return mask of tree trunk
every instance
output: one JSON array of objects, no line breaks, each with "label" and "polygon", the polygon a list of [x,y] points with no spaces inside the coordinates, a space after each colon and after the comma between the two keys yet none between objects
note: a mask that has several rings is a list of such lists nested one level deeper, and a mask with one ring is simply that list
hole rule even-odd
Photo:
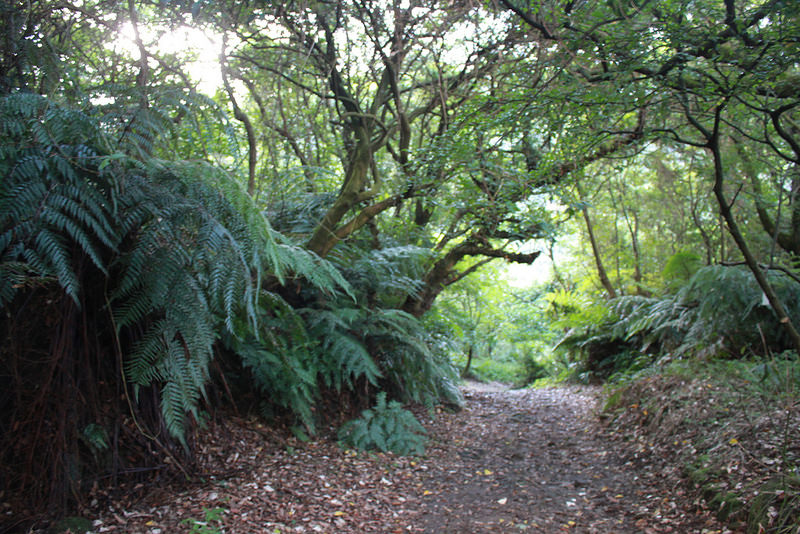
[{"label": "tree trunk", "polygon": [[256,187],[257,144],[256,135],[252,124],[247,115],[240,107],[236,99],[228,78],[229,71],[224,52],[220,56],[220,67],[223,84],[234,111],[234,117],[244,125],[248,144],[248,176],[247,191],[250,196],[254,196]]},{"label": "tree trunk", "polygon": [[467,361],[465,366],[461,374],[462,377],[467,377],[469,374],[473,357],[474,351],[474,344],[470,343],[467,355]]},{"label": "tree trunk", "polygon": [[[472,236],[471,238],[453,248],[434,264],[424,277],[424,285],[420,291],[407,297],[402,310],[416,317],[420,317],[429,311],[438,295],[448,286],[462,279],[475,271],[481,266],[496,258],[502,258],[508,261],[530,264],[539,256],[540,252],[526,253],[513,253],[493,248],[489,245],[482,242],[480,236]],[[462,271],[458,271],[454,268],[465,256],[482,256],[485,258]]]},{"label": "tree trunk", "polygon": [[713,190],[720,209],[721,216],[724,220],[735,243],[744,257],[746,263],[768,300],[780,323],[784,328],[792,341],[796,352],[800,355],[800,335],[788,314],[781,300],[767,279],[765,274],[750,250],[733,216],[730,205],[725,197],[723,188],[724,180],[724,171],[719,140],[721,106],[715,110],[715,122],[713,131],[709,132],[695,122],[695,126],[701,131],[705,133],[708,140],[708,147],[713,156],[715,180]]},{"label": "tree trunk", "polygon": [[424,286],[419,292],[413,295],[409,295],[404,303],[403,310],[416,317],[420,317],[426,313],[432,306],[434,301],[445,287],[450,284],[449,280],[453,273],[455,266],[466,254],[463,250],[467,243],[457,246],[451,250],[443,257],[435,263],[431,269],[427,272],[424,278]]},{"label": "tree trunk", "polygon": [[[584,204],[581,209],[582,214],[585,222],[599,278],[602,285],[604,287],[610,298],[616,298],[617,294],[608,277],[601,258],[599,248],[594,234],[592,221],[588,212],[588,208]],[[580,201],[583,202],[583,195],[579,187],[577,187],[578,196]]]},{"label": "tree trunk", "polygon": [[316,228],[307,244],[308,249],[314,252],[321,257],[325,257],[341,239],[337,234],[337,227],[347,213],[365,199],[364,191],[365,191],[372,161],[372,152],[369,140],[369,132],[362,128],[358,136],[357,146],[352,155],[343,185],[334,203],[328,210]]},{"label": "tree trunk", "polygon": [[638,213],[634,210],[630,219],[624,209],[626,222],[631,236],[631,244],[634,256],[634,271],[633,278],[636,285],[636,294],[640,296],[650,297],[652,293],[643,287],[643,274],[642,269],[641,252],[638,235],[639,224]]},{"label": "tree trunk", "polygon": [[776,218],[774,219],[770,216],[761,187],[761,182],[749,156],[742,147],[743,143],[736,143],[739,155],[743,163],[744,173],[748,178],[754,191],[754,200],[759,222],[764,230],[780,248],[796,256],[800,254],[800,203],[796,198],[797,185],[794,181],[791,185],[788,206],[790,210],[790,224],[787,230],[782,231],[780,222],[781,204],[783,200],[782,191],[779,195]]}]

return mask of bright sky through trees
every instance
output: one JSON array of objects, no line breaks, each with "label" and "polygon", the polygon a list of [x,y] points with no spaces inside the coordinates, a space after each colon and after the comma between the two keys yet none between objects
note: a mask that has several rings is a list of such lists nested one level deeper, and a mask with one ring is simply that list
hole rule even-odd
[{"label": "bright sky through trees", "polygon": [[507,281],[512,287],[521,288],[526,288],[546,282],[551,278],[553,273],[552,266],[552,262],[549,257],[542,255],[531,265],[524,264],[510,263],[506,266],[505,272]]},{"label": "bright sky through trees", "polygon": [[[187,73],[193,81],[197,83],[197,91],[212,96],[222,84],[218,57],[221,51],[222,41],[221,35],[195,27],[180,26],[173,30],[149,26],[140,26],[139,33],[147,48],[162,54],[186,56],[188,60],[184,64]],[[118,39],[108,45],[112,49],[137,59],[139,54],[134,29],[131,23],[125,23],[120,27]]]}]

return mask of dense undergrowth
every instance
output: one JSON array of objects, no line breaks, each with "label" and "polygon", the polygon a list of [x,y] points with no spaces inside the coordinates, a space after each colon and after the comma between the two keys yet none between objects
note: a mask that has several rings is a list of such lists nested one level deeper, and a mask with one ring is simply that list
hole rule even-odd
[{"label": "dense undergrowth", "polygon": [[[561,301],[566,311],[558,322],[569,329],[556,348],[569,354],[573,373],[582,380],[605,380],[619,373],[626,373],[647,367],[661,357],[696,359],[765,357],[791,348],[791,343],[752,275],[744,267],[715,265],[701,268],[683,285],[673,292],[651,297],[632,295],[605,301],[582,302],[576,295],[560,295]],[[769,272],[767,276],[792,317],[800,317],[800,284],[782,272]]]},{"label": "dense undergrowth", "polygon": [[[289,425],[300,435],[314,434],[321,424],[371,405],[381,390],[395,399],[429,404],[439,399],[460,402],[449,362],[432,350],[431,339],[417,319],[374,297],[381,280],[374,270],[406,264],[403,250],[382,250],[380,259],[352,245],[349,258],[326,262],[277,231],[234,178],[222,167],[174,157],[169,148],[186,148],[164,112],[169,100],[149,109],[132,108],[125,119],[93,109],[75,109],[35,95],[19,93],[0,99],[0,307],[0,387],[0,462],[5,528],[21,528],[47,513],[50,517],[87,506],[87,491],[98,486],[114,486],[119,481],[174,474],[192,477],[196,431],[221,406],[256,412]],[[411,426],[411,413],[390,402],[389,416]],[[181,105],[188,106],[194,97],[185,93]]]}]

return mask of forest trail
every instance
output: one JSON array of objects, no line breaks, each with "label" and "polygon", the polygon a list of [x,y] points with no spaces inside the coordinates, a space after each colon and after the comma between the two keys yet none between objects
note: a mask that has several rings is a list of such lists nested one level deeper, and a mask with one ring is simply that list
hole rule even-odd
[{"label": "forest trail", "polygon": [[[430,437],[425,457],[403,458],[388,454],[362,454],[343,450],[330,440],[299,443],[253,421],[229,422],[211,429],[201,447],[206,455],[207,484],[187,488],[166,488],[126,502],[116,502],[112,513],[95,522],[96,532],[122,532],[164,534],[169,532],[284,533],[302,532],[357,533],[417,532],[422,533],[542,532],[611,533],[727,533],[707,511],[694,509],[681,488],[665,488],[661,475],[651,470],[646,460],[618,454],[624,444],[609,437],[609,431],[597,423],[598,389],[568,386],[536,390],[509,390],[498,384],[465,386],[466,407],[458,413],[441,412],[430,418],[421,412]],[[189,530],[201,524],[213,530]],[[211,521],[205,522],[209,510],[216,511]]]},{"label": "forest trail", "polygon": [[436,497],[427,500],[417,523],[428,533],[487,532],[513,532],[654,533],[725,532],[707,513],[691,511],[681,489],[662,487],[660,474],[650,470],[646,460],[625,460],[618,450],[625,445],[608,438],[609,431],[598,424],[596,411],[599,391],[593,388],[561,387],[536,390],[507,390],[498,385],[466,384],[467,407],[462,413],[442,416],[434,429],[434,440],[428,453],[438,459],[431,463],[430,483],[436,487]]}]

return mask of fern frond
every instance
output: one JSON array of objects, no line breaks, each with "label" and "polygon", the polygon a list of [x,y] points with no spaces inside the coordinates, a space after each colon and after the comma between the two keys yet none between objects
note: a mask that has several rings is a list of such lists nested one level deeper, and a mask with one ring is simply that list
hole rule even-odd
[{"label": "fern frond", "polygon": [[346,423],[340,428],[338,433],[340,441],[344,444],[363,450],[377,449],[386,452],[390,451],[400,455],[423,454],[426,440],[426,433],[424,428],[409,411],[405,410],[399,402],[393,400],[387,404],[385,392],[380,392],[377,397],[375,406],[371,409],[364,410],[360,417]]},{"label": "fern frond", "polygon": [[334,310],[316,309],[308,309],[300,310],[308,325],[308,332],[312,339],[320,340],[316,350],[319,354],[319,372],[325,385],[340,391],[343,385],[353,387],[353,380],[363,376],[371,384],[376,385],[381,372],[361,340],[357,339],[354,334],[362,325],[365,311],[353,308],[338,308]]},{"label": "fern frond", "polygon": [[45,228],[41,228],[34,238],[33,243],[38,254],[38,261],[34,260],[33,251],[25,251],[32,253],[23,256],[33,265],[38,265],[42,270],[41,275],[53,273],[58,279],[65,292],[77,302],[78,298],[79,285],[78,278],[72,267],[66,240],[60,235]]},{"label": "fern frond", "polygon": [[278,249],[284,261],[285,269],[292,274],[306,279],[317,289],[325,293],[332,293],[338,290],[344,291],[351,299],[355,300],[355,295],[350,285],[339,270],[331,263],[321,258],[312,252],[290,244],[284,240],[283,244],[279,242]]},{"label": "fern frond", "polygon": [[185,425],[184,394],[179,384],[174,381],[169,380],[165,381],[161,389],[161,410],[166,428],[169,434],[178,439],[186,448],[186,442],[184,433]]},{"label": "fern frond", "polygon": [[125,372],[132,382],[139,385],[147,385],[161,378],[160,372],[157,363],[165,357],[167,350],[167,339],[175,334],[167,330],[169,324],[163,319],[150,326],[142,338],[138,341],[129,355],[125,364]]}]

